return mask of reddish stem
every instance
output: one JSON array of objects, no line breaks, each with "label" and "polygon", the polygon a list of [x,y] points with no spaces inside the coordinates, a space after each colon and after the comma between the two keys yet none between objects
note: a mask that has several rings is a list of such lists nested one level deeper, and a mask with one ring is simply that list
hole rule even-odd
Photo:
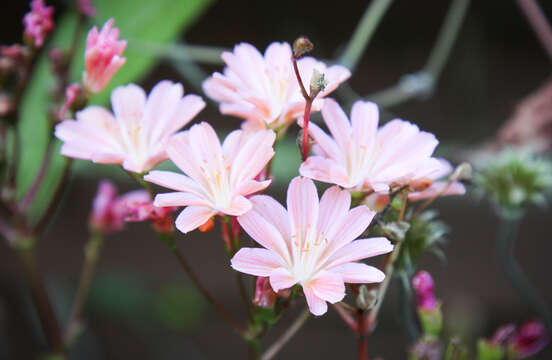
[{"label": "reddish stem", "polygon": [[307,102],[310,98],[310,97],[304,86],[303,82],[300,75],[297,63],[298,58],[294,56],[292,56],[292,61],[296,77],[298,81],[301,91],[302,95]]},{"label": "reddish stem", "polygon": [[358,352],[358,360],[369,360],[368,349],[368,338],[369,332],[365,331],[366,325],[366,317],[363,310],[359,310],[357,315],[358,341],[357,339],[358,348],[357,346]]},{"label": "reddish stem", "polygon": [[306,101],[305,107],[304,120],[303,130],[302,145],[302,153],[303,161],[306,159],[310,151],[310,148],[308,138],[308,128],[309,122],[312,103],[312,99],[308,98],[310,99]]}]

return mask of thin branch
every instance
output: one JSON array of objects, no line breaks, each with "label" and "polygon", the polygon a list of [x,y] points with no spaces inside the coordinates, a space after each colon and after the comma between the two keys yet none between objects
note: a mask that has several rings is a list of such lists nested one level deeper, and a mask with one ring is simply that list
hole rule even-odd
[{"label": "thin branch", "polygon": [[269,360],[273,358],[293,336],[297,333],[310,317],[310,312],[308,308],[305,308],[302,312],[297,318],[278,340],[273,343],[261,357],[261,360]]},{"label": "thin branch", "polygon": [[377,28],[381,20],[392,2],[392,0],[373,0],[365,11],[352,36],[338,62],[353,71],[354,70]]},{"label": "thin branch", "polygon": [[517,0],[518,5],[521,9],[535,33],[541,44],[546,51],[550,59],[552,60],[552,28],[541,8],[536,0]]},{"label": "thin branch", "polygon": [[398,84],[369,95],[365,97],[384,107],[390,107],[421,96],[427,96],[432,93],[440,75],[449,57],[458,36],[469,6],[470,0],[454,0],[450,6],[442,26],[435,44],[424,67],[418,71],[401,77]]}]

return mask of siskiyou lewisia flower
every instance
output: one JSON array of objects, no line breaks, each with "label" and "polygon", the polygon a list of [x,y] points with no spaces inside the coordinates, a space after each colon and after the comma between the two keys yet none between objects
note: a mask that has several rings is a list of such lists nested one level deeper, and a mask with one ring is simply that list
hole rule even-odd
[{"label": "siskiyou lewisia flower", "polygon": [[393,245],[384,237],[354,240],[363,233],[376,214],[365,206],[359,206],[350,210],[351,198],[350,193],[335,186],[327,190],[319,201],[316,188],[312,180],[296,176],[290,183],[287,194],[287,210],[274,199],[265,195],[252,196],[253,209],[238,218],[240,225],[252,238],[264,248],[243,248],[237,252],[230,262],[235,270],[252,275],[269,277],[273,291],[289,288],[299,283],[302,287],[310,310],[314,315],[323,315],[327,310],[327,302],[334,303],[342,300],[345,295],[345,283],[371,283],[383,281],[385,274],[378,269],[356,261],[393,251]]}]

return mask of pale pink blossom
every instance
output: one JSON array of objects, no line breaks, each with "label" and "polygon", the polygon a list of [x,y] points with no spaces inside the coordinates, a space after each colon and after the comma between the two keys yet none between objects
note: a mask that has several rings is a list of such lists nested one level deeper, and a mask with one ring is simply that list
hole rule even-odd
[{"label": "pale pink blossom", "polygon": [[390,187],[404,185],[414,178],[421,177],[429,177],[442,169],[439,160],[431,156],[438,142],[433,134],[421,131],[416,125],[399,119],[393,120],[378,128],[379,112],[376,103],[360,101],[355,102],[352,108],[350,121],[339,105],[332,99],[326,99],[322,111],[322,116],[333,138],[328,135],[315,124],[309,125],[309,134],[317,142],[313,147],[313,155],[307,158],[300,168],[300,175],[324,182],[336,184],[353,191],[364,191],[387,192]]},{"label": "pale pink blossom", "polygon": [[238,218],[240,225],[252,238],[264,248],[241,248],[231,260],[232,267],[238,271],[257,276],[269,277],[271,286],[275,292],[292,287],[296,284],[301,285],[311,312],[316,315],[323,315],[327,310],[327,302],[334,303],[342,300],[345,295],[345,283],[370,283],[383,281],[385,274],[376,268],[357,261],[392,251],[393,247],[386,238],[355,239],[362,234],[376,214],[365,206],[360,206],[350,210],[351,197],[349,192],[336,186],[325,191],[320,201],[313,181],[307,178],[297,177],[290,182],[287,194],[287,210],[271,197],[263,195],[252,196],[253,209]]},{"label": "pale pink blossom", "polygon": [[[291,59],[292,51],[289,44],[274,42],[266,49],[264,56],[253,46],[247,43],[241,43],[235,46],[233,52],[223,52],[222,57],[227,66],[222,74],[217,72],[204,82],[203,87],[206,94],[213,99],[221,103],[220,108],[221,113],[235,116],[246,120],[244,127],[250,129],[262,129],[268,127],[273,129],[284,128],[288,126],[304,112],[305,100],[301,94],[299,85],[294,73]],[[312,111],[318,111],[323,103],[322,98],[336,89],[340,83],[348,79],[351,75],[349,70],[340,65],[327,66],[311,57],[305,57],[298,60],[298,67],[304,84],[307,89],[314,69],[324,74],[328,82],[324,91],[318,95],[312,106]]]},{"label": "pale pink blossom", "polygon": [[61,151],[64,156],[89,160],[99,163],[122,164],[123,168],[129,171],[140,173],[150,170],[160,162],[167,159],[165,148],[168,138],[192,120],[206,105],[198,95],[183,95],[184,91],[182,85],[166,81],[162,81],[155,86],[147,97],[145,93],[139,86],[132,84],[116,88],[110,95],[114,114],[99,106],[90,106],[76,113],[76,120],[65,120],[55,127],[55,135],[64,142]]},{"label": "pale pink blossom", "polygon": [[43,0],[33,0],[31,3],[31,11],[24,16],[23,21],[25,29],[24,35],[30,39],[35,47],[42,47],[45,39],[48,33],[53,30],[54,26],[53,17],[54,9],[51,5],[46,7]]},{"label": "pale pink blossom", "polygon": [[95,93],[102,91],[107,85],[114,75],[127,60],[122,56],[127,44],[126,40],[118,40],[119,32],[119,28],[113,28],[114,19],[110,19],[105,23],[100,32],[95,26],[89,31],[86,42],[85,57],[85,71],[83,77],[83,82],[88,91]]},{"label": "pale pink blossom", "polygon": [[220,213],[235,216],[242,215],[251,209],[252,203],[246,196],[263,190],[270,184],[270,180],[258,182],[254,179],[274,155],[273,146],[275,135],[273,131],[267,130],[250,133],[240,130],[235,130],[229,134],[221,145],[213,127],[204,122],[193,126],[188,130],[173,136],[169,141],[166,147],[167,154],[174,164],[187,175],[166,171],[152,171],[143,179],[161,186],[176,190],[175,192],[156,195],[154,203],[157,206],[187,206],[176,219],[176,227],[184,233],[194,230],[206,222],[213,216]]}]

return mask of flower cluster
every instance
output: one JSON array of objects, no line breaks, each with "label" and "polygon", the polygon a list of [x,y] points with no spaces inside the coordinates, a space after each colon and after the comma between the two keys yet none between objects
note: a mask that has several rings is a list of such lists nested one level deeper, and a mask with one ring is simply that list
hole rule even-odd
[{"label": "flower cluster", "polygon": [[[262,308],[275,303],[278,292],[300,286],[312,313],[319,316],[327,311],[327,304],[341,301],[345,295],[345,283],[371,283],[384,281],[385,274],[377,268],[361,263],[363,259],[391,252],[394,247],[386,237],[366,238],[362,237],[376,213],[365,204],[352,201],[353,195],[363,194],[362,199],[368,203],[370,194],[386,197],[398,189],[407,189],[411,197],[416,199],[465,192],[462,185],[452,181],[437,182],[452,171],[450,163],[432,156],[438,142],[434,136],[403,120],[393,120],[379,127],[379,112],[376,103],[358,101],[353,105],[350,122],[336,100],[324,98],[351,75],[347,69],[339,65],[327,66],[313,58],[294,55],[288,43],[272,43],[263,54],[249,44],[242,43],[221,56],[227,65],[223,74],[215,73],[204,82],[203,87],[208,96],[220,102],[220,112],[244,118],[242,129],[231,131],[221,143],[212,125],[202,122],[180,132],[206,105],[198,95],[184,95],[182,86],[166,80],[157,84],[148,96],[136,85],[116,87],[111,96],[113,113],[102,107],[90,106],[76,113],[75,119],[65,120],[56,127],[56,136],[63,141],[62,154],[101,163],[120,164],[125,170],[143,175],[143,180],[174,191],[156,195],[153,204],[134,205],[132,214],[125,220],[167,219],[167,213],[158,213],[152,209],[184,207],[175,220],[175,227],[185,234],[198,228],[208,232],[213,226],[213,218],[219,216],[228,224],[228,216],[236,218],[235,226],[241,227],[260,247],[241,247],[239,232],[225,230],[227,250],[231,253],[231,267],[237,271],[259,277],[255,303]],[[297,120],[300,126],[308,127],[307,115],[320,109],[331,136],[314,123],[306,130],[314,141],[313,152],[299,168],[300,175],[289,183],[286,209],[271,197],[259,194],[270,185],[269,169],[277,137]],[[116,43],[117,33],[110,20],[99,33],[93,28],[87,42],[85,85],[90,91],[100,91],[123,61],[119,57],[125,43]],[[182,173],[153,169],[157,164],[168,158]],[[306,99],[304,88],[297,82],[312,74],[311,93]],[[314,180],[334,184],[319,198]]]},{"label": "flower cluster", "polygon": [[31,11],[24,16],[23,21],[25,29],[24,37],[27,37],[33,46],[39,48],[43,46],[47,34],[53,30],[54,26],[53,18],[54,8],[51,6],[47,6],[44,4],[44,0],[33,0],[31,3]]}]

